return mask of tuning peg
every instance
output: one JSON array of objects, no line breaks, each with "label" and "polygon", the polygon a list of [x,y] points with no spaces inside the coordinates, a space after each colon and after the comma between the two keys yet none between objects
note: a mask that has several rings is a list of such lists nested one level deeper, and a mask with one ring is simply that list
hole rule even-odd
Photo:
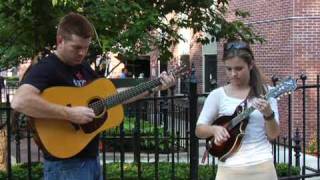
[{"label": "tuning peg", "polygon": [[280,97],[278,97],[277,99],[279,102],[280,98]]},{"label": "tuning peg", "polygon": [[288,94],[291,95],[292,93],[293,92],[289,91]]}]

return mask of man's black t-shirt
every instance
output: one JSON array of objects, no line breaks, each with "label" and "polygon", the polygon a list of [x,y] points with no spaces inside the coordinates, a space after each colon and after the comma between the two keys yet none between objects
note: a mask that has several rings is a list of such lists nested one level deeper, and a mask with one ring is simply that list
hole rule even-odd
[{"label": "man's black t-shirt", "polygon": [[[21,84],[29,84],[37,88],[42,92],[45,89],[54,86],[68,86],[79,87],[83,86],[87,84],[98,77],[94,71],[91,68],[88,63],[84,63],[76,66],[70,66],[65,64],[60,60],[58,58],[55,54],[51,54],[41,60],[36,64],[32,66],[30,70],[26,75]],[[81,152],[72,158],[76,158],[80,157],[87,158],[95,158],[98,154],[98,148],[99,138],[97,135]],[[44,152],[44,158],[48,160],[60,160],[56,158]]]}]

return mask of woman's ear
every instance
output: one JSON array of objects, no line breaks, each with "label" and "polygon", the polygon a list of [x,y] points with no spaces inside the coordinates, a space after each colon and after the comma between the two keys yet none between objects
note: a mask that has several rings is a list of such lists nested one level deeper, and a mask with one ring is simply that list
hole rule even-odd
[{"label": "woman's ear", "polygon": [[252,69],[254,65],[253,63],[249,65],[249,70],[253,70]]}]

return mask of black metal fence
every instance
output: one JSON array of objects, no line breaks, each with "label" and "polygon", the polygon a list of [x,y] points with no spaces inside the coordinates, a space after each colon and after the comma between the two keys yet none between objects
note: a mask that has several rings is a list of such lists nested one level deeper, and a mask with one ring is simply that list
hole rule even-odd
[{"label": "black metal fence", "polygon": [[[198,109],[200,110],[199,100],[207,95],[200,95],[196,93],[197,83],[192,75],[188,82],[189,94],[183,95],[174,95],[174,89],[169,90],[168,96],[162,97],[150,97],[125,106],[125,120],[120,126],[102,133],[100,145],[101,159],[103,167],[105,179],[109,179],[106,175],[109,171],[108,167],[110,163],[119,163],[120,172],[119,179],[125,179],[125,169],[126,163],[135,163],[137,167],[135,172],[138,179],[142,179],[143,164],[147,163],[154,168],[153,179],[161,179],[160,174],[161,169],[160,166],[161,162],[169,162],[170,166],[168,173],[171,179],[177,179],[177,165],[180,163],[187,163],[189,168],[189,179],[199,179],[199,165],[205,145],[204,140],[199,140],[195,135],[195,129],[198,113]],[[279,179],[304,179],[304,178],[320,176],[319,163],[319,99],[319,76],[317,76],[317,83],[312,85],[306,85],[306,76],[302,76],[297,80],[301,84],[295,92],[286,98],[281,100],[279,104],[285,104],[284,110],[288,112],[280,118],[285,125],[286,133],[282,133],[280,137],[273,143],[274,163],[276,164],[283,163],[288,164],[288,176]],[[18,118],[12,118],[15,114],[10,113],[10,100],[15,88],[9,88],[2,91],[2,103],[0,108],[1,116],[2,131],[6,133],[7,142],[7,179],[12,179],[12,165],[18,163],[25,163],[28,170],[28,179],[33,179],[31,167],[34,162],[42,162],[41,150],[33,143],[32,134],[27,127],[24,116],[18,116]],[[309,121],[315,117],[314,123],[316,121],[313,131],[315,134],[315,146],[314,151],[316,156],[307,155],[309,145],[306,138],[312,128],[307,128]],[[300,175],[290,176],[292,167],[301,167]],[[217,164],[217,159],[210,157],[205,164],[212,165]],[[297,114],[293,112],[293,109],[299,109],[300,122],[295,121]],[[311,107],[314,109],[312,117],[309,117]],[[273,78],[274,83],[277,84],[277,79]],[[312,98],[308,93],[315,94]],[[20,119],[17,121],[12,121],[12,119]]]},{"label": "black metal fence", "polygon": [[[301,174],[297,176],[293,176],[278,178],[281,179],[304,179],[314,177],[320,177],[320,161],[319,150],[320,146],[319,143],[320,121],[319,117],[320,111],[320,76],[316,75],[316,83],[312,84],[307,84],[307,76],[303,74],[296,79],[299,85],[293,94],[288,95],[287,99],[283,99],[282,104],[287,107],[283,108],[287,111],[285,119],[282,117],[286,126],[282,127],[286,129],[285,133],[282,133],[273,144],[274,161],[275,165],[281,161],[289,165],[288,174],[290,174],[290,169],[292,166],[301,167]],[[272,78],[275,85],[278,80],[277,78]]]}]

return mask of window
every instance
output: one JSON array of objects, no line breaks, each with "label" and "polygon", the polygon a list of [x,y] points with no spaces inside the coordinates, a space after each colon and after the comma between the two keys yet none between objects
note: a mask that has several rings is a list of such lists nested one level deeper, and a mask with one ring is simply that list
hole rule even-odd
[{"label": "window", "polygon": [[209,92],[217,87],[217,55],[204,55],[204,90],[205,92]]}]

